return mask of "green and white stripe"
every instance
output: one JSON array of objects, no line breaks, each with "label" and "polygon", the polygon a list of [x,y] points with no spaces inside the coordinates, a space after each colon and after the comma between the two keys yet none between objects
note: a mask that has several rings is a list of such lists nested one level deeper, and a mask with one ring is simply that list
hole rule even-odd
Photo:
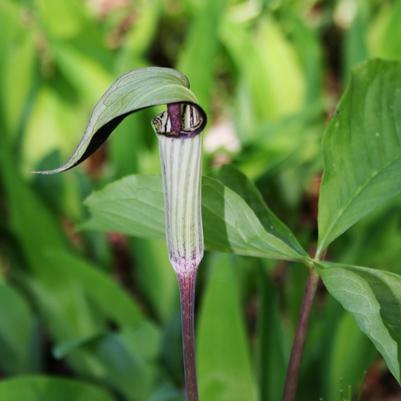
[{"label": "green and white stripe", "polygon": [[158,126],[158,134],[165,204],[166,233],[170,260],[176,272],[183,273],[195,271],[203,256],[204,248],[201,209],[201,160],[202,142],[200,134],[191,135],[191,131],[197,126],[199,121],[194,116],[195,108],[187,105],[184,109],[183,118],[183,132],[188,132],[188,135],[174,136],[167,136],[169,129],[169,124],[167,113],[163,113],[159,118],[159,123],[163,120],[164,124]]}]

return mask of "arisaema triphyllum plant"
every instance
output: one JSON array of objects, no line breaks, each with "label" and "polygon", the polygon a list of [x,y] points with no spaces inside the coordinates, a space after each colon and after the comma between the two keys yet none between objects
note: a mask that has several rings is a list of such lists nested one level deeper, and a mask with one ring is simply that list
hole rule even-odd
[{"label": "arisaema triphyllum plant", "polygon": [[[240,173],[227,170],[226,185],[207,177],[202,181],[206,189],[204,199],[205,242],[209,249],[263,258],[300,262],[308,268],[308,278],[288,365],[282,401],[295,401],[302,356],[313,303],[320,278],[329,293],[354,317],[359,327],[371,340],[397,381],[401,383],[400,338],[401,323],[401,277],[395,273],[365,267],[325,261],[324,256],[331,243],[370,212],[386,204],[400,193],[401,173],[401,127],[399,118],[401,107],[401,63],[373,59],[355,69],[350,82],[324,135],[322,145],[324,170],[319,199],[317,252],[313,255],[308,255],[288,228],[273,214],[252,184]],[[207,118],[190,90],[187,79],[175,70],[148,68],[128,73],[115,82],[98,103],[80,144],[65,165],[48,173],[65,171],[84,160],[99,147],[123,118],[134,111],[155,105],[167,104],[167,111],[154,118],[152,124],[158,136],[161,160],[166,229],[170,260],[177,274],[181,295],[184,353],[187,401],[198,400],[194,351],[194,299],[196,271],[203,254],[203,240],[200,197],[201,151],[201,133]],[[90,201],[91,214],[112,211],[113,218],[108,219],[107,229],[113,227],[129,234],[135,234],[130,225],[135,219],[123,226],[108,223],[120,213],[121,217],[135,214],[132,205],[124,203],[123,212],[114,210],[115,197],[108,194],[120,187],[120,194],[134,198],[141,196],[142,212],[150,218],[146,227],[152,230],[163,225],[163,220],[156,217],[156,209],[152,201],[161,193],[159,180],[127,178],[106,188],[103,193],[96,196],[101,202]],[[136,189],[151,188],[147,195]],[[156,203],[162,205],[161,196]]]},{"label": "arisaema triphyllum plant", "polygon": [[180,290],[186,393],[188,401],[198,400],[195,360],[194,327],[194,313],[195,285],[197,270],[203,256],[204,247],[201,208],[201,133],[206,124],[206,115],[189,87],[189,82],[184,75],[172,69],[153,67],[133,70],[117,79],[104,94],[94,108],[89,122],[80,142],[71,156],[65,164],[52,170],[37,172],[44,174],[52,174],[64,172],[81,163],[100,147],[112,132],[124,118],[135,112],[152,106],[167,105],[167,110],[153,118],[152,126],[158,136],[164,194],[166,237],[170,261],[176,273]]}]

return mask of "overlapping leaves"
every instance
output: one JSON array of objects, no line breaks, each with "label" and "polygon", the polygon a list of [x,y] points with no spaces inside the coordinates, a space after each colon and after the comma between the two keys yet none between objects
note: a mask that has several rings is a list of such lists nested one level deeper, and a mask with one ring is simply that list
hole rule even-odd
[{"label": "overlapping leaves", "polygon": [[[290,260],[305,260],[307,256],[288,229],[263,204],[262,200],[249,193],[253,201],[253,208],[259,208],[264,217],[258,217],[253,209],[239,194],[215,179],[208,177],[204,177],[202,187],[202,208],[204,227],[205,244],[208,249],[234,253],[244,255]],[[93,194],[87,199],[86,204],[89,208],[91,217],[84,227],[105,231],[115,231],[147,238],[155,238],[162,237],[164,232],[164,216],[163,197],[161,180],[159,176],[142,176],[138,175],[127,177],[109,185],[102,190]]]}]

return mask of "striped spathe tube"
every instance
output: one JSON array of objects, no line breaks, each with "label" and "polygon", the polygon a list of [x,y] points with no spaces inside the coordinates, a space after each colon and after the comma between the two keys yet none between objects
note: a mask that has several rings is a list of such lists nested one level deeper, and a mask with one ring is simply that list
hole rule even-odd
[{"label": "striped spathe tube", "polygon": [[153,119],[153,126],[158,136],[162,175],[164,190],[166,233],[170,262],[178,274],[196,270],[203,256],[204,248],[201,209],[201,168],[202,140],[199,129],[204,126],[203,118],[195,106],[188,104],[180,105],[180,113],[182,117],[182,124],[178,133],[173,130],[168,112],[163,113]]}]

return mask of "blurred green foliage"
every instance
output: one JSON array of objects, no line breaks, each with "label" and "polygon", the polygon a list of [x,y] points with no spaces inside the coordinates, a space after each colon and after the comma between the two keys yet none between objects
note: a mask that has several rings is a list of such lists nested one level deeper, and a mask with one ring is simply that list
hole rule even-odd
[{"label": "blurred green foliage", "polygon": [[[350,77],[351,69],[368,58],[379,57],[401,61],[401,1],[357,0],[308,1],[294,0],[71,0],[63,2],[48,0],[1,0],[0,5],[0,267],[0,373],[0,401],[51,400],[63,393],[66,400],[183,401],[183,385],[178,296],[174,274],[167,261],[164,241],[132,238],[118,233],[105,234],[81,228],[89,215],[83,201],[91,192],[131,173],[158,174],[159,164],[155,138],[151,131],[149,110],[125,120],[107,142],[107,149],[98,151],[83,167],[59,176],[41,177],[30,175],[31,170],[55,167],[66,158],[80,138],[95,102],[113,80],[127,70],[148,65],[177,67],[189,77],[194,92],[209,114],[209,125],[205,135],[205,174],[216,176],[237,193],[239,178],[231,182],[221,165],[232,163],[253,181],[273,211],[286,223],[309,252],[316,244],[317,195],[322,167],[321,138],[326,123]],[[279,400],[305,279],[305,271],[284,262],[208,253],[201,267],[198,289],[198,360],[201,397],[208,401]],[[322,289],[316,302],[301,373],[299,400],[340,401],[348,390],[358,395],[365,379],[364,397],[397,390],[374,348],[347,313]],[[354,226],[331,246],[328,259],[399,272],[401,225],[398,197]],[[269,220],[269,210],[260,210],[258,192],[247,200],[263,223]],[[56,380],[53,375],[69,377]]]}]

